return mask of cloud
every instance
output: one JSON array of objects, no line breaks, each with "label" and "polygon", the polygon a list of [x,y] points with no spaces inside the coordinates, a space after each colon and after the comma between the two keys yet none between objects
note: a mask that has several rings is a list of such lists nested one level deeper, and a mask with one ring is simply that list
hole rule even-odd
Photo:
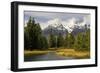
[{"label": "cloud", "polygon": [[68,32],[72,32],[72,29],[76,26],[77,26],[76,22],[76,18],[72,17],[74,18],[71,18],[67,20],[62,22],[63,26],[67,29],[68,29]]},{"label": "cloud", "polygon": [[56,27],[60,25],[62,21],[60,20],[62,19],[56,18],[54,19],[47,22],[47,23],[54,27]]},{"label": "cloud", "polygon": [[81,27],[85,25],[86,24],[90,25],[90,14],[82,14],[78,13],[80,14],[76,13],[66,13],[52,12],[41,12],[37,11],[39,12],[35,11],[25,11],[24,14],[25,19],[24,17],[25,21],[25,26],[27,25],[26,22],[27,23],[30,16],[35,18],[36,23],[39,23],[42,29],[44,29],[49,25],[54,26],[55,27],[60,25],[58,24],[62,24],[66,29],[68,29],[69,32],[72,32],[74,27],[77,26]]},{"label": "cloud", "polygon": [[50,25],[51,26],[56,27],[60,25],[62,21],[58,18],[54,18],[56,19],[52,19],[44,23],[40,23],[41,28],[44,29]]},{"label": "cloud", "polygon": [[[87,21],[89,22],[88,20],[91,20],[89,18],[85,17],[83,18],[83,20],[80,21],[79,19],[73,17],[73,18],[67,19],[67,20],[62,20],[58,18],[55,18],[51,20],[48,20],[48,21],[43,23],[43,22],[39,23],[41,27],[42,30],[49,26],[49,25],[55,27],[59,26],[61,23],[66,29],[68,29],[68,32],[72,32],[74,27],[79,26],[80,28],[83,27],[84,25],[87,24]],[[25,21],[25,27],[27,24],[26,24],[28,21]],[[88,20],[87,19],[88,19]],[[77,22],[77,23],[76,23]]]},{"label": "cloud", "polygon": [[46,28],[46,26],[47,28],[49,24],[47,23],[40,23],[40,26],[42,30]]},{"label": "cloud", "polygon": [[88,15],[90,14],[86,14],[82,13],[84,14],[76,13],[69,13],[65,12],[67,13],[61,12],[47,12],[43,11],[45,12],[41,11],[24,11],[24,16],[27,21],[30,16],[35,18],[37,22],[46,22],[50,20],[52,20],[56,18],[58,18],[62,20],[66,20],[74,17],[77,18],[79,18],[79,20],[84,20],[82,18],[87,15]]},{"label": "cloud", "polygon": [[84,15],[84,21],[88,24],[90,24],[91,16],[90,15],[86,15],[85,17]]},{"label": "cloud", "polygon": [[[87,23],[88,22],[86,21],[91,22],[89,21],[88,20],[90,20],[90,18],[88,18],[89,19],[87,20],[87,19],[87,17],[84,17],[83,20],[80,21],[80,20],[74,17],[69,19],[65,20],[62,20],[58,18],[56,18],[52,20],[50,20],[46,23],[44,23],[44,27],[47,23],[47,25],[52,25],[50,26],[56,27],[60,25],[61,23],[67,30],[68,28],[68,32],[72,32],[75,26],[76,28],[78,25],[79,28],[83,28]],[[45,29],[47,27],[46,25]],[[76,24],[76,22],[77,22],[77,23]],[[43,29],[44,29],[44,28],[43,27]]]}]

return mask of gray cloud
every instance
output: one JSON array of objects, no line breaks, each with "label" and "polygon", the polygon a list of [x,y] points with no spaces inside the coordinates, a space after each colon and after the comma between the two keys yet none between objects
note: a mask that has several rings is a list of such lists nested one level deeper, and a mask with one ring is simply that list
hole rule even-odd
[{"label": "gray cloud", "polygon": [[62,21],[68,23],[66,21],[71,19],[74,18],[75,18],[75,24],[80,23],[84,23],[82,22],[89,24],[90,24],[90,14],[85,14],[87,13],[83,14],[85,13],[71,13],[57,12],[47,12],[33,11],[24,11],[24,15],[25,23],[26,24],[30,16],[35,18],[35,20],[38,24],[39,22],[41,27],[44,27],[49,24],[46,23],[49,22],[51,20],[53,20],[57,18],[61,20]]}]

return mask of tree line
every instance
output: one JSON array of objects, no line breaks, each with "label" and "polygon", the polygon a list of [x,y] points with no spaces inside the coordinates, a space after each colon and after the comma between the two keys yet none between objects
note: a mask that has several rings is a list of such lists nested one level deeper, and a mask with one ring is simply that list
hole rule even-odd
[{"label": "tree line", "polygon": [[65,48],[69,49],[67,48],[80,49],[84,49],[89,50],[90,48],[90,30],[88,29],[86,29],[86,32],[82,33],[78,33],[75,37],[74,35],[70,33],[66,34],[66,36],[58,35],[58,36],[51,34],[47,37],[45,37],[42,33],[41,27],[40,27],[39,23],[36,23],[34,19],[35,18],[30,17],[29,19],[26,27],[24,27],[24,46],[25,50],[35,50],[33,49],[42,50],[46,50],[50,48],[56,48],[54,49],[59,48]]}]

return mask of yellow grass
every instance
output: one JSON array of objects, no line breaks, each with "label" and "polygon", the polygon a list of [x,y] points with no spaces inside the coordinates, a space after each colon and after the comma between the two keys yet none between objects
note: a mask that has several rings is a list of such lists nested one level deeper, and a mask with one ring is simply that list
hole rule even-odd
[{"label": "yellow grass", "polygon": [[47,50],[32,50],[34,51],[25,50],[24,53],[25,56],[29,56],[34,55],[32,56],[36,55],[40,55],[47,54],[49,52],[55,51],[56,54],[60,56],[70,57],[75,58],[81,59],[84,58],[90,58],[90,51],[77,51],[74,49],[66,49],[58,48],[55,50],[54,48],[50,48]]},{"label": "yellow grass", "polygon": [[74,49],[60,49],[62,50],[59,49],[56,53],[57,55],[69,57],[78,58],[90,58],[90,52],[88,51],[77,51]]},{"label": "yellow grass", "polygon": [[46,54],[48,51],[44,51],[34,50],[33,51],[25,50],[24,53],[25,56],[38,55]]}]

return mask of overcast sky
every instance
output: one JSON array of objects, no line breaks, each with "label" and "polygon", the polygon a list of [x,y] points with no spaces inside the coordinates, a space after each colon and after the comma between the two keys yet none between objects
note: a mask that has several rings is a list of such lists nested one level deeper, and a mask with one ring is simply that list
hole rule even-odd
[{"label": "overcast sky", "polygon": [[36,22],[36,23],[40,23],[41,28],[43,29],[50,24],[51,21],[51,25],[53,21],[53,23],[57,21],[56,20],[62,23],[66,23],[64,24],[66,27],[69,20],[71,24],[72,23],[74,22],[74,24],[80,23],[84,23],[83,22],[87,24],[90,24],[90,14],[86,14],[82,13],[84,14],[80,13],[82,14],[78,13],[69,13],[55,12],[41,12],[37,11],[39,12],[35,11],[24,11],[24,18],[25,24],[27,24],[27,20],[28,22],[30,16],[33,17],[34,17],[34,18]]}]

